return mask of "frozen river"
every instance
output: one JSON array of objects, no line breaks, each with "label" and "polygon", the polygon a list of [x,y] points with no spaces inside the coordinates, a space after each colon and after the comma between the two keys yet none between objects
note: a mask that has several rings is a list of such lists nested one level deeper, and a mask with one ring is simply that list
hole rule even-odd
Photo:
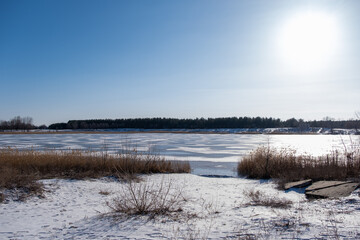
[{"label": "frozen river", "polygon": [[59,150],[76,149],[89,149],[95,151],[107,151],[111,153],[119,153],[125,149],[134,148],[140,151],[153,152],[160,154],[171,160],[185,160],[190,161],[194,174],[207,175],[219,175],[236,176],[235,170],[236,165],[243,155],[261,145],[270,145],[278,148],[285,147],[289,147],[297,150],[297,153],[308,153],[314,155],[320,155],[328,153],[332,150],[337,149],[343,149],[343,142],[348,145],[351,141],[355,141],[356,136],[352,136],[352,140],[349,136],[333,135],[275,135],[253,134],[208,134],[154,133],[130,133],[128,134],[28,134],[0,135],[0,147],[5,147],[9,146],[21,149],[28,148],[41,149],[55,149]]}]

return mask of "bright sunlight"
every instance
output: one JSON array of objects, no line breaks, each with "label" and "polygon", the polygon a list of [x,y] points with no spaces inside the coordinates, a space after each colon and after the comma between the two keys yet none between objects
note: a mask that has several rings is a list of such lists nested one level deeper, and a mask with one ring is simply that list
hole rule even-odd
[{"label": "bright sunlight", "polygon": [[339,45],[339,31],[337,22],[335,16],[322,12],[307,11],[309,12],[301,13],[295,15],[286,21],[281,30],[278,41],[280,54],[285,62],[295,70],[300,71],[312,71],[317,69],[321,69],[327,66],[329,58],[337,52]]}]

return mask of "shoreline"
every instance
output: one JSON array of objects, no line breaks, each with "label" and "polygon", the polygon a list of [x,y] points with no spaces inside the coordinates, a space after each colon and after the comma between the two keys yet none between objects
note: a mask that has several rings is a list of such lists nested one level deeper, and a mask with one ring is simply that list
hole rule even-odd
[{"label": "shoreline", "polygon": [[159,130],[152,130],[150,131],[48,131],[40,132],[36,131],[32,132],[20,132],[16,131],[12,132],[0,132],[0,135],[13,135],[46,134],[134,134],[145,133],[143,134],[152,133],[161,133],[184,134],[217,134],[226,135],[230,134],[247,135],[262,135],[260,134],[267,135],[342,135],[340,134],[328,134],[312,132],[229,132],[221,131],[217,132],[209,131],[171,131],[167,130],[163,131]]}]

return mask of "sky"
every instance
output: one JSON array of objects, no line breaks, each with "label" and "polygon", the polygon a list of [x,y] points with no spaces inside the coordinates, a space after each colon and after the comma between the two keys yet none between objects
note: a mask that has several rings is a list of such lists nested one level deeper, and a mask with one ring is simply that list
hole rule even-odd
[{"label": "sky", "polygon": [[293,117],[308,120],[320,120],[327,116],[337,119],[355,118],[355,112],[360,111],[360,0],[313,0],[309,1],[279,0],[235,0],[186,0],[182,1],[138,0],[121,1],[99,0],[31,0],[0,0],[0,120],[8,120],[15,116],[31,116],[36,124],[48,124],[76,119],[132,118],[155,117],[189,118],[204,117],[273,117],[285,120]]}]

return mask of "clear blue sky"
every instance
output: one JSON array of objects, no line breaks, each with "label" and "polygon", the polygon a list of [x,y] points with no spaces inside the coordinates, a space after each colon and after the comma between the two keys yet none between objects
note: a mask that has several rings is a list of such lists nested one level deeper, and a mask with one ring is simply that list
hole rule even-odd
[{"label": "clear blue sky", "polygon": [[[257,116],[287,119],[292,117],[310,120],[329,116],[338,119],[354,118],[360,107],[360,1],[323,0],[319,1],[263,0],[235,1],[223,0],[155,1],[148,0],[120,1],[62,0],[26,1],[0,0],[0,120],[8,120],[16,115],[33,117],[35,124],[47,124],[75,119],[157,117],[195,118],[200,117]],[[318,20],[309,25],[300,20],[300,26],[292,23],[310,11],[317,19],[324,19],[316,16],[331,16],[330,31],[319,36],[321,43],[313,43],[313,36],[322,31],[317,29],[306,38],[307,30],[317,25]],[[319,20],[320,29],[327,29],[328,25],[320,25],[325,21]],[[325,51],[318,51],[324,45]],[[337,40],[332,46],[332,38]]]}]

